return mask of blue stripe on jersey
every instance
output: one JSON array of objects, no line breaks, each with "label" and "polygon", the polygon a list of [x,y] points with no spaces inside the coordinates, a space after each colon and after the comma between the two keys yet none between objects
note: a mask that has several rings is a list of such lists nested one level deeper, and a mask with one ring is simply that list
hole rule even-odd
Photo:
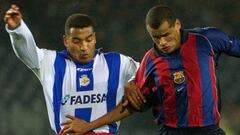
[{"label": "blue stripe on jersey", "polygon": [[[109,112],[113,110],[116,106],[116,96],[119,83],[120,64],[120,55],[116,53],[108,53],[104,55],[107,62],[108,67],[109,71],[108,85],[107,100],[107,112]],[[115,123],[111,124],[109,124],[109,133],[115,133],[117,129],[117,124]]]},{"label": "blue stripe on jersey", "polygon": [[66,64],[64,57],[59,53],[57,53],[56,58],[54,64],[55,73],[54,78],[53,95],[53,100],[54,116],[54,120],[57,133],[59,133],[61,129],[60,124],[60,110],[62,94],[62,89],[63,79],[65,74]]},{"label": "blue stripe on jersey", "polygon": [[94,80],[92,71],[93,67],[93,61],[90,62],[86,64],[83,64],[75,62],[77,68],[76,73],[76,79],[77,91],[91,91],[93,90],[93,86]]},{"label": "blue stripe on jersey", "polygon": [[[174,85],[176,91],[175,92],[176,103],[177,121],[177,126],[180,127],[187,127],[188,125],[188,119],[187,115],[188,107],[187,109],[188,104],[187,91],[187,87],[186,78],[185,81],[181,84],[174,83],[175,87]],[[175,57],[171,57],[167,58],[168,60],[169,65],[171,72],[172,78],[174,73],[180,71],[184,71],[182,60],[180,53],[177,52],[177,54],[172,54],[174,55],[178,55]],[[170,58],[172,59],[169,59]],[[179,68],[180,67],[182,68]]]},{"label": "blue stripe on jersey", "polygon": [[146,66],[147,64],[144,75],[147,79],[150,75],[151,75],[154,70],[156,70],[154,62],[152,59],[152,58],[149,57],[146,62]]},{"label": "blue stripe on jersey", "polygon": [[[196,41],[197,45],[197,51],[199,67],[201,76],[202,92],[202,101],[203,125],[206,125],[215,124],[214,105],[214,100],[212,90],[212,85],[210,69],[209,56],[211,52],[210,47],[211,46],[205,46],[208,45],[207,40],[206,40],[202,37],[197,37]],[[205,53],[208,52],[210,53]]]},{"label": "blue stripe on jersey", "polygon": [[75,109],[75,115],[76,117],[84,120],[88,122],[90,121],[91,114],[92,110],[92,108],[77,108],[79,109]]},{"label": "blue stripe on jersey", "polygon": [[[156,119],[157,117],[157,121],[159,121],[156,123],[163,123],[165,119],[164,114],[164,107],[162,107],[163,101],[164,100],[163,97],[164,92],[161,86],[161,84],[156,71],[156,70],[155,66],[152,70],[154,71],[153,73],[154,79],[155,85],[156,83],[157,91],[157,95],[161,105],[159,112],[152,112],[157,114],[153,114],[153,115]],[[152,59],[149,58],[147,61],[148,65],[155,65]]]}]

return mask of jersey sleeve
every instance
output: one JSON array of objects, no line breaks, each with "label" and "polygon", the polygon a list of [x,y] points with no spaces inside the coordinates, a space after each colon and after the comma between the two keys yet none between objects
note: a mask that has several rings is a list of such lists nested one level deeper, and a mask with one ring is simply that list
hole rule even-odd
[{"label": "jersey sleeve", "polygon": [[121,60],[121,65],[123,70],[122,74],[123,73],[125,77],[124,78],[124,82],[126,82],[135,78],[136,72],[139,66],[139,62],[137,62],[132,58],[131,57],[120,54]]},{"label": "jersey sleeve", "polygon": [[20,26],[15,29],[11,30],[6,27],[6,31],[9,33],[12,46],[15,53],[18,58],[23,61],[23,63],[27,65],[30,69],[34,71],[37,75],[39,77],[40,61],[43,59],[44,55],[44,50],[47,50],[45,49],[39,49],[36,44],[32,34],[22,19]]},{"label": "jersey sleeve", "polygon": [[147,55],[150,53],[148,53],[144,56],[143,60],[142,60],[140,65],[136,74],[136,78],[135,81],[137,86],[140,90],[143,95],[146,99],[148,103],[152,105],[153,104],[153,100],[152,100],[154,93],[153,95],[154,89],[155,87],[156,89],[156,86],[153,79],[152,73],[153,69],[152,71],[152,65],[151,67],[148,63],[149,56]]},{"label": "jersey sleeve", "polygon": [[117,104],[121,101],[124,94],[124,86],[132,77],[133,79],[135,75],[138,67],[139,67],[139,63],[134,60],[130,57],[118,53],[120,56],[120,72],[119,77],[120,75],[119,84],[119,88],[117,94]]},{"label": "jersey sleeve", "polygon": [[205,30],[204,34],[207,38],[209,40],[214,52],[218,54],[223,53],[224,53],[231,56],[240,57],[240,39],[234,36],[230,36],[225,33],[222,31],[216,28],[209,28]]}]

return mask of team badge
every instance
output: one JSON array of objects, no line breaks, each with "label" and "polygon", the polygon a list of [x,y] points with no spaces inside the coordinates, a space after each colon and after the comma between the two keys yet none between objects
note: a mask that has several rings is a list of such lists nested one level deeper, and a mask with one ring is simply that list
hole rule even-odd
[{"label": "team badge", "polygon": [[86,86],[90,84],[90,80],[87,75],[82,75],[79,79],[80,84],[80,88],[82,86]]},{"label": "team badge", "polygon": [[182,84],[185,80],[185,76],[183,71],[178,71],[174,73],[173,74],[173,78],[175,83],[178,84]]}]

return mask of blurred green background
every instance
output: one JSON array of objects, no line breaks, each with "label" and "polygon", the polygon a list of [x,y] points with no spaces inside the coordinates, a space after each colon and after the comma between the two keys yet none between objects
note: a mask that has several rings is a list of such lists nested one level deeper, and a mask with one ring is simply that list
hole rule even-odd
[{"label": "blurred green background", "polygon": [[[117,51],[130,56],[139,61],[140,61],[145,52],[150,48],[152,43],[150,38],[146,33],[144,21],[148,9],[157,4],[166,4],[174,9],[182,23],[182,28],[187,28],[213,26],[221,29],[231,35],[235,35],[240,37],[240,1],[238,0],[157,0],[63,0],[0,0],[0,89],[0,134],[19,135],[28,135],[32,134],[39,135],[54,135],[50,128],[47,116],[47,112],[42,90],[40,83],[34,75],[21,61],[17,59],[12,50],[8,34],[5,31],[5,26],[3,19],[6,10],[14,3],[20,6],[25,21],[31,30],[39,47],[42,48],[55,49],[59,50],[63,49],[62,37],[64,32],[64,25],[66,18],[72,13],[79,12],[89,14],[97,24],[97,47],[103,47],[105,51]],[[239,126],[240,122],[240,73],[240,59],[229,57],[222,55],[219,65],[220,69],[219,74],[221,85],[223,105],[221,126],[226,130],[228,135],[240,135],[240,130]],[[151,111],[141,114],[137,114],[128,118],[123,120],[118,135],[144,135],[157,134],[157,128],[152,119]]]}]

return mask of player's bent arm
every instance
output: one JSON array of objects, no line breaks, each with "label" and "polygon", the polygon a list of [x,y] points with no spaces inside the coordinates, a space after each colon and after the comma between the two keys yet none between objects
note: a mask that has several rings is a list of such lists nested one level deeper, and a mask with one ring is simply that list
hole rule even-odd
[{"label": "player's bent arm", "polygon": [[133,112],[132,108],[130,106],[126,107],[123,107],[122,103],[121,102],[117,107],[110,112],[99,118],[89,123],[88,130],[89,131],[95,129],[104,125],[106,125],[120,120],[126,118],[126,117],[131,115]]},{"label": "player's bent arm", "polygon": [[29,68],[35,70],[35,69],[39,69],[39,62],[38,55],[39,55],[41,51],[40,50],[36,45],[35,41],[31,32],[26,25],[22,19],[20,25],[20,26],[15,29],[9,29],[6,24],[6,29],[10,36],[12,46],[15,53],[17,57],[23,61]]}]

